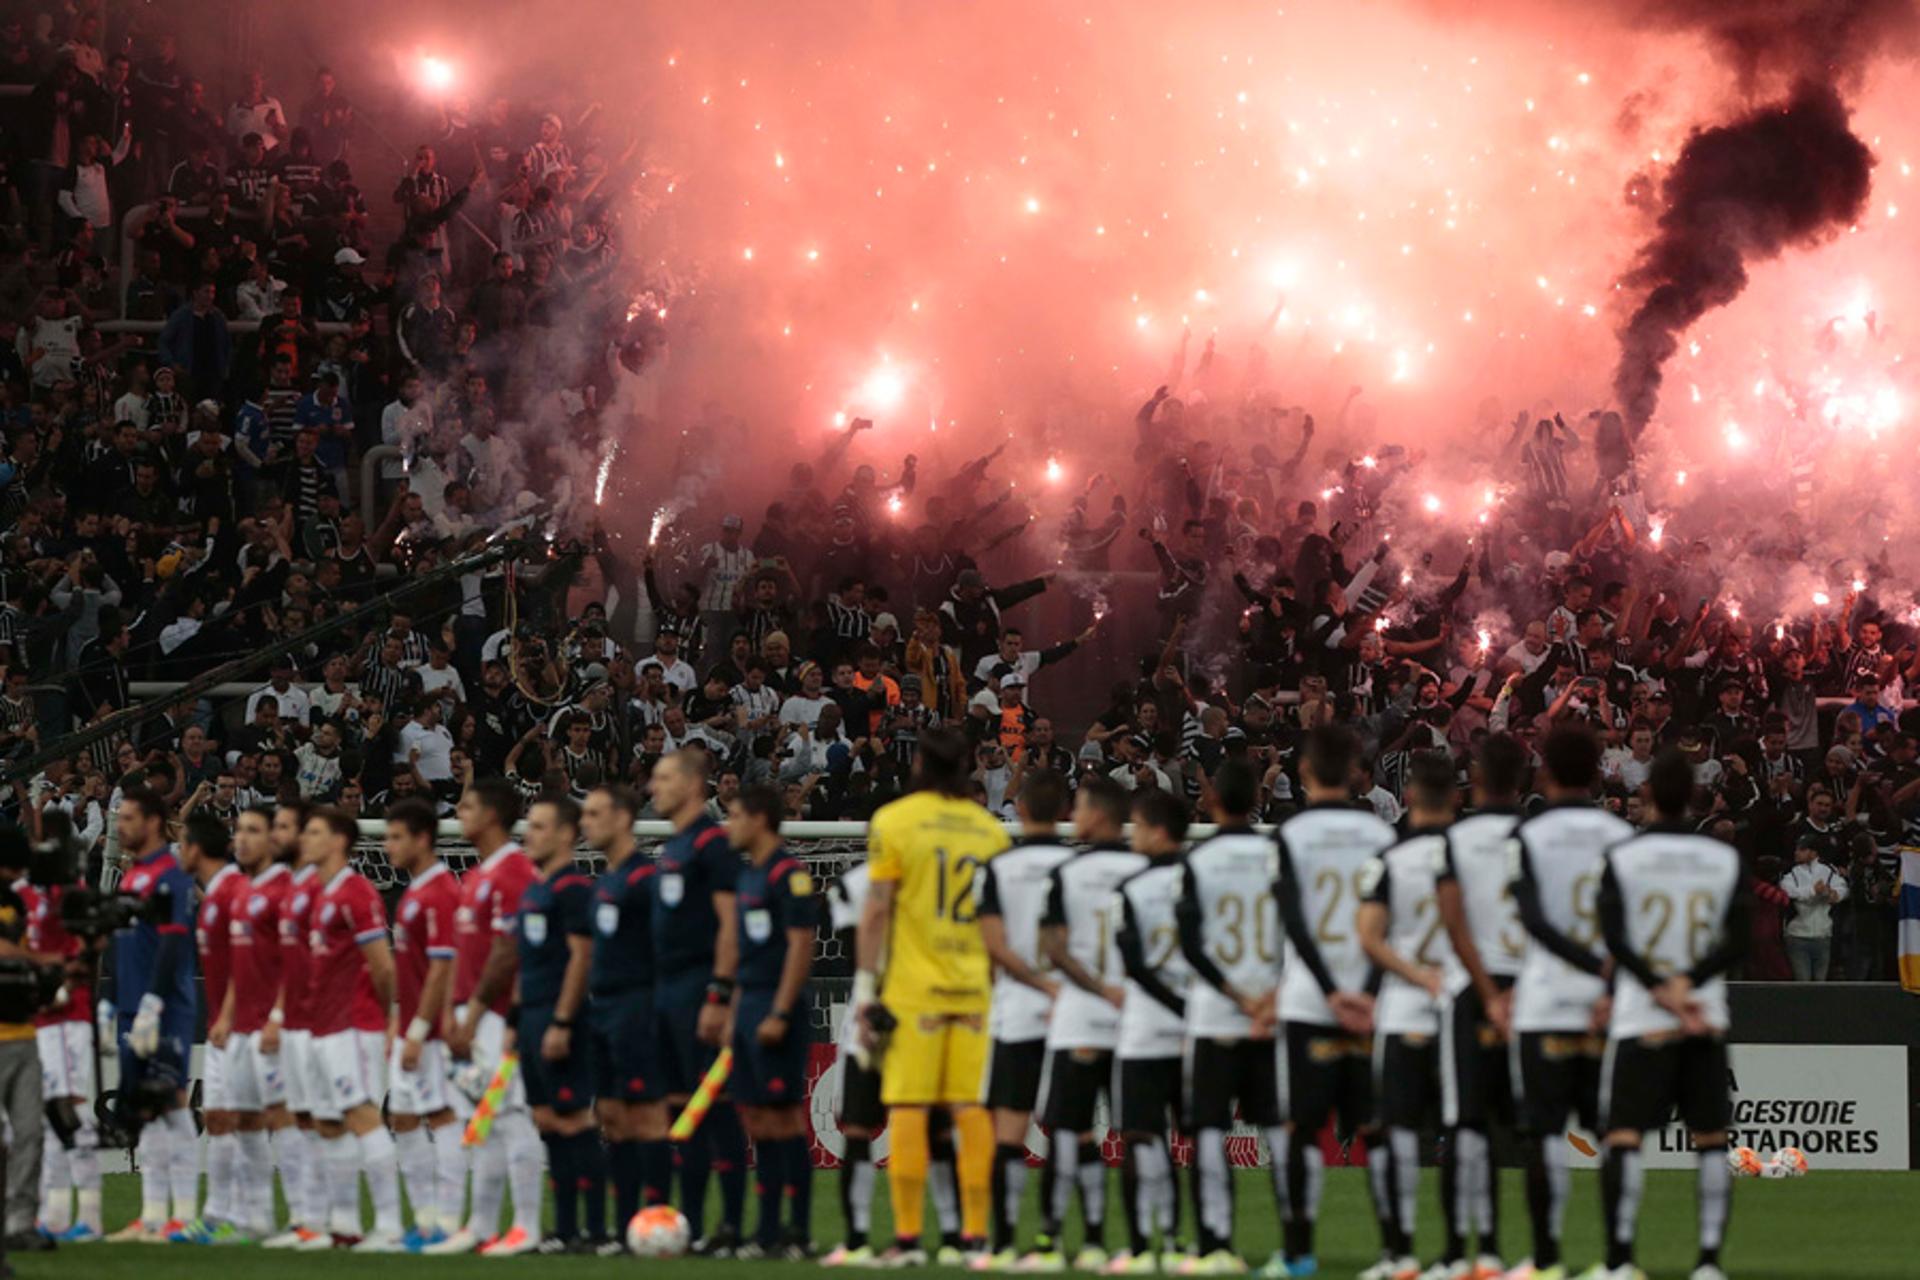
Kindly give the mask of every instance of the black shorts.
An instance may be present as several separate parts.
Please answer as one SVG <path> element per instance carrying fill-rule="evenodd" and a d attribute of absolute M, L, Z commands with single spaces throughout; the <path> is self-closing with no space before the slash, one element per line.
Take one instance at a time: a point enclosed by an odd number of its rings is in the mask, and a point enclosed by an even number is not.
<path fill-rule="evenodd" d="M 1485 1017 L 1481 1000 L 1471 987 L 1456 996 L 1442 1014 L 1440 1071 L 1442 1082 L 1443 1120 L 1449 1126 L 1482 1129 L 1494 1123 L 1511 1124 L 1513 1119 L 1513 1095 L 1507 1045 L 1491 1022 Z M 1502 986 L 1511 986 L 1510 980 L 1495 979 Z"/>
<path fill-rule="evenodd" d="M 653 999 L 649 988 L 640 988 L 628 991 L 592 995 L 587 1009 L 588 1054 L 596 1097 L 632 1103 L 660 1101 L 668 1094 L 654 1035 Z"/>
<path fill-rule="evenodd" d="M 1115 1065 L 1116 1095 L 1112 1100 L 1112 1109 L 1117 1119 L 1116 1128 L 1124 1133 L 1167 1134 L 1181 1127 L 1180 1106 L 1182 1094 L 1180 1058 L 1119 1059 Z"/>
<path fill-rule="evenodd" d="M 1382 1126 L 1418 1130 L 1441 1121 L 1438 1035 L 1394 1033 L 1376 1036 L 1372 1066 L 1376 1117 Z"/>
<path fill-rule="evenodd" d="M 808 1034 L 805 1022 L 788 1023 L 784 1038 L 773 1046 L 762 1045 L 756 1032 L 774 1008 L 774 989 L 742 989 L 734 1018 L 733 1049 L 734 1057 L 728 1092 L 737 1103 L 752 1106 L 778 1107 L 802 1105 L 806 1102 Z"/>
<path fill-rule="evenodd" d="M 580 1029 L 576 1026 L 567 1056 L 557 1060 L 547 1060 L 542 1051 L 542 1041 L 552 1021 L 552 1009 L 522 1006 L 519 1012 L 516 1029 L 520 1053 L 520 1068 L 528 1104 L 533 1107 L 547 1107 L 562 1114 L 582 1111 L 591 1106 L 594 1096 L 594 1084 L 589 1045 L 580 1038 Z"/>
<path fill-rule="evenodd" d="M 1251 1127 L 1268 1128 L 1279 1124 L 1283 1118 L 1278 1083 L 1278 1047 L 1274 1040 L 1237 1039 L 1229 1040 L 1202 1039 L 1190 1041 L 1184 1066 L 1185 1114 L 1193 1131 L 1231 1128 L 1237 1101 L 1239 1118 Z"/>
<path fill-rule="evenodd" d="M 1113 1051 L 1097 1049 L 1055 1049 L 1049 1054 L 1039 1107 L 1041 1124 L 1048 1129 L 1084 1133 L 1092 1131 L 1098 1099 L 1109 1091 L 1112 1075 Z"/>
<path fill-rule="evenodd" d="M 1724 1039 L 1717 1037 L 1681 1037 L 1652 1044 L 1638 1039 L 1609 1042 L 1602 1070 L 1601 1105 L 1604 1129 L 1643 1132 L 1664 1126 L 1676 1111 L 1682 1124 L 1692 1133 L 1722 1133 L 1731 1126 L 1732 1112 L 1728 1050 Z"/>
<path fill-rule="evenodd" d="M 1600 1069 L 1605 1045 L 1604 1037 L 1580 1032 L 1517 1032 L 1511 1049 L 1512 1069 L 1516 1077 L 1516 1116 L 1519 1127 L 1533 1135 L 1555 1135 L 1564 1131 L 1572 1117 L 1588 1132 L 1596 1131 L 1599 1120 Z"/>
<path fill-rule="evenodd" d="M 886 1124 L 886 1110 L 881 1097 L 881 1076 L 879 1071 L 861 1066 L 850 1051 L 842 1049 L 838 1055 L 839 1087 L 836 1110 L 836 1122 L 840 1128 L 863 1128 L 872 1133 L 878 1132 Z"/>
<path fill-rule="evenodd" d="M 993 1109 L 1030 1113 L 1035 1109 L 1046 1059 L 1044 1038 L 1014 1042 L 994 1040 L 991 1051 L 986 1085 L 983 1091 L 983 1104 Z"/>
<path fill-rule="evenodd" d="M 707 975 L 701 972 L 691 972 L 657 982 L 653 995 L 654 1035 L 665 1095 L 690 1095 L 696 1090 L 716 1055 L 716 1049 L 702 1042 L 697 1035 L 699 1014 L 707 1002 Z"/>
<path fill-rule="evenodd" d="M 1284 1106 L 1287 1119 L 1303 1132 L 1317 1134 L 1330 1115 L 1338 1118 L 1337 1132 L 1348 1137 L 1373 1120 L 1372 1060 L 1372 1037 L 1353 1035 L 1334 1026 L 1289 1021 L 1285 1026 L 1286 1072 Z"/>

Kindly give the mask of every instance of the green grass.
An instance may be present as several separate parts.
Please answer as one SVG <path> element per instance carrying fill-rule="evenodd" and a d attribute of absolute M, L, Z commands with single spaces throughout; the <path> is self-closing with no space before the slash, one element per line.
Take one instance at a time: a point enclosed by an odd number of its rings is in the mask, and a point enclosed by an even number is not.
<path fill-rule="evenodd" d="M 1913 1222 L 1920 1174 L 1848 1172 L 1816 1174 L 1799 1180 L 1738 1181 L 1725 1263 L 1733 1280 L 1798 1280 L 1912 1277 L 1920 1272 L 1920 1247 Z M 428 1280 L 463 1280 L 492 1274 L 502 1264 L 475 1259 L 383 1258 L 198 1249 L 182 1246 L 94 1245 L 11 1259 L 20 1277 L 84 1276 L 91 1280 L 203 1280 L 211 1268 L 224 1276 L 300 1280 L 376 1268 Z M 1639 1264 L 1653 1277 L 1685 1277 L 1691 1269 L 1694 1246 L 1693 1175 L 1652 1170 L 1648 1175 L 1640 1228 Z M 1349 1276 L 1374 1260 L 1376 1237 L 1361 1170 L 1329 1170 L 1319 1232 L 1321 1271 L 1330 1277 Z M 1268 1256 L 1278 1238 L 1269 1181 L 1264 1171 L 1242 1170 L 1238 1177 L 1238 1235 L 1241 1252 L 1258 1262 Z M 1596 1175 L 1577 1171 L 1566 1231 L 1568 1265 L 1581 1268 L 1596 1260 L 1601 1246 Z M 1502 1176 L 1502 1229 L 1510 1261 L 1523 1255 L 1526 1224 L 1519 1174 L 1508 1170 Z M 688 1274 L 723 1280 L 812 1271 L 792 1264 L 693 1261 L 675 1265 Z M 841 1233 L 836 1174 L 821 1173 L 813 1196 L 816 1240 L 831 1244 Z M 525 1259 L 579 1277 L 626 1274 L 641 1264 L 629 1259 Z M 137 1189 L 133 1177 L 119 1174 L 107 1180 L 108 1228 L 122 1225 L 136 1212 Z M 1439 1244 L 1433 1175 L 1428 1170 L 1421 1206 L 1420 1254 L 1430 1260 Z M 1109 1196 L 1110 1235 L 1120 1240 L 1117 1179 Z M 882 1236 L 887 1231 L 884 1199 L 875 1209 Z"/>

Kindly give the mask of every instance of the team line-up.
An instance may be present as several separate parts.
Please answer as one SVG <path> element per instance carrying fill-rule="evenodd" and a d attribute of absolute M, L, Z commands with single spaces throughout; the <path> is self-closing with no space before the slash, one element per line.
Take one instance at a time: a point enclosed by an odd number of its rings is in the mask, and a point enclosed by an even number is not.
<path fill-rule="evenodd" d="M 1324 1166 L 1321 1130 L 1364 1142 L 1380 1253 L 1366 1280 L 1560 1279 L 1572 1122 L 1599 1136 L 1606 1256 L 1585 1275 L 1631 1280 L 1644 1134 L 1677 1113 L 1698 1154 L 1699 1252 L 1693 1280 L 1715 1280 L 1731 1207 L 1726 979 L 1747 931 L 1738 853 L 1685 824 L 1691 768 L 1677 752 L 1657 758 L 1648 783 L 1656 820 L 1640 831 L 1593 804 L 1600 745 L 1585 729 L 1560 728 L 1544 743 L 1526 816 L 1527 749 L 1492 737 L 1474 759 L 1465 817 L 1453 762 L 1439 754 L 1416 760 L 1399 831 L 1351 799 L 1352 737 L 1330 727 L 1308 735 L 1299 758 L 1305 806 L 1267 835 L 1251 827 L 1259 779 L 1230 759 L 1205 789 L 1217 832 L 1186 848 L 1187 808 L 1168 793 L 1036 772 L 1018 795 L 1019 838 L 965 795 L 965 740 L 938 730 L 921 740 L 913 793 L 874 814 L 867 861 L 822 890 L 782 842 L 779 792 L 748 787 L 715 822 L 698 754 L 669 755 L 652 775 L 652 804 L 675 828 L 653 859 L 636 853 L 636 796 L 619 786 L 532 802 L 519 844 L 520 794 L 503 781 L 473 783 L 457 812 L 480 863 L 458 880 L 437 857 L 432 807 L 400 804 L 387 817 L 386 856 L 410 881 L 392 917 L 350 860 L 358 826 L 342 812 L 291 804 L 242 812 L 234 827 L 190 817 L 176 847 L 159 797 L 130 790 L 116 817 L 131 863 L 120 889 L 148 906 L 114 937 L 101 1025 L 118 1046 L 122 1099 L 138 1113 L 142 1214 L 110 1238 L 438 1254 L 617 1253 L 641 1208 L 678 1202 L 697 1254 L 811 1258 L 805 1011 L 816 928 L 853 929 L 858 967 L 839 1049 L 845 1238 L 821 1262 L 886 1267 L 942 1262 L 981 1270 L 1240 1273 L 1227 1133 L 1237 1117 L 1266 1140 L 1283 1243 L 1261 1275 L 1313 1275 Z M 43 1221 L 70 1241 L 100 1238 L 98 1175 L 84 1121 L 43 1179 Z M 70 981 L 67 1006 L 42 1020 L 49 1099 L 85 1102 L 89 998 Z M 1502 1262 L 1493 1133 L 1514 1131 L 1524 1153 L 1531 1254 L 1515 1268 Z M 1438 1133 L 1444 1249 L 1428 1266 L 1413 1255 L 1422 1138 Z M 206 1201 L 185 1084 L 196 1026 L 195 961 L 205 982 Z M 1122 1246 L 1108 1252 L 1101 1102 L 1122 1140 Z M 1029 1174 L 1026 1135 L 1034 1119 L 1048 1132 L 1036 1234 L 1017 1239 Z M 878 1181 L 871 1140 L 885 1126 L 894 1243 L 870 1240 Z M 79 953 L 45 897 L 30 905 L 32 950 Z M 1179 1241 L 1174 1133 L 1192 1137 L 1191 1240 Z M 750 1136 L 759 1204 L 754 1235 L 744 1230 Z M 575 867 L 581 840 L 606 858 L 598 877 Z M 928 1191 L 940 1222 L 937 1247 L 922 1244 Z M 718 1179 L 722 1220 L 706 1230 L 707 1184 Z M 1062 1232 L 1077 1200 L 1082 1238 L 1069 1253 Z M 276 1166 L 291 1220 L 274 1220 Z M 553 1231 L 540 1211 L 551 1175 Z"/>

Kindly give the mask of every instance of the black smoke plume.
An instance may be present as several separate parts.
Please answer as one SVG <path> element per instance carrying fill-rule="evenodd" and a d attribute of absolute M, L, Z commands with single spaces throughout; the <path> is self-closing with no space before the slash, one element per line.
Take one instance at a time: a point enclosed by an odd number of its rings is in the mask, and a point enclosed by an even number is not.
<path fill-rule="evenodd" d="M 1789 97 L 1692 135 L 1661 187 L 1657 231 L 1620 282 L 1643 299 L 1623 329 L 1614 393 L 1631 431 L 1639 432 L 1657 407 L 1663 368 L 1686 329 L 1707 311 L 1730 303 L 1747 285 L 1747 265 L 1793 248 L 1815 245 L 1856 220 L 1869 194 L 1873 158 L 1866 144 L 1852 132 L 1842 90 L 1857 85 L 1870 58 L 1910 56 L 1920 25 L 1913 0 L 1643 0 L 1624 11 L 1641 26 L 1700 33 L 1733 69 L 1745 94 L 1755 96 L 1769 83 L 1791 82 Z"/>
<path fill-rule="evenodd" d="M 1645 297 L 1621 331 L 1621 352 L 1614 379 L 1615 398 L 1632 431 L 1637 432 L 1654 414 L 1665 363 L 1676 351 L 1682 334 L 1708 310 L 1730 304 L 1748 284 L 1747 264 L 1770 258 L 1789 248 L 1816 244 L 1854 222 L 1869 195 L 1873 156 L 1849 126 L 1848 111 L 1835 87 L 1802 80 L 1787 101 L 1762 107 L 1737 120 L 1693 133 L 1662 184 L 1657 230 L 1621 283 Z"/>

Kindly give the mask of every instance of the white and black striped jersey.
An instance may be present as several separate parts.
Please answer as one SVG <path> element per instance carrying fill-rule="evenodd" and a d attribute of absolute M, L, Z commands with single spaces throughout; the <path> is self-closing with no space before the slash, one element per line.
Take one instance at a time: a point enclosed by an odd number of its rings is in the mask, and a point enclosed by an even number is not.
<path fill-rule="evenodd" d="M 1121 985 L 1123 967 L 1110 903 L 1123 882 L 1146 868 L 1147 858 L 1122 844 L 1097 846 L 1058 863 L 1052 874 L 1042 928 L 1065 927 L 1070 957 L 1103 984 Z M 1112 1050 L 1117 1046 L 1121 1011 L 1102 996 L 1064 981 L 1045 1034 L 1049 1048 Z"/>
<path fill-rule="evenodd" d="M 1023 839 L 985 864 L 981 871 L 979 915 L 1001 917 L 1009 947 L 1033 968 L 1047 967 L 1039 949 L 1040 924 L 1046 910 L 1054 869 L 1074 856 L 1070 848 L 1045 839 Z M 1046 994 L 1015 980 L 1002 971 L 995 976 L 989 1027 L 993 1039 L 1010 1043 L 1045 1039 L 1052 1004 Z"/>
<path fill-rule="evenodd" d="M 1109 904 L 1127 981 L 1125 1003 L 1121 1014 L 1118 1053 L 1123 1060 L 1180 1057 L 1184 1044 L 1186 999 L 1192 983 L 1192 972 L 1180 950 L 1175 905 L 1184 871 L 1181 859 L 1174 857 L 1150 860 L 1146 868 L 1123 882 Z"/>
<path fill-rule="evenodd" d="M 1510 890 L 1512 874 L 1511 839 L 1520 818 L 1509 810 L 1487 810 L 1459 819 L 1449 829 L 1445 863 L 1440 872 L 1439 881 L 1456 880 L 1461 891 L 1468 927 L 1486 972 L 1497 977 L 1516 977 L 1524 955 L 1525 937 Z M 1447 990 L 1456 996 L 1470 985 L 1471 978 L 1456 953 L 1447 968 Z"/>
<path fill-rule="evenodd" d="M 856 945 L 857 929 L 870 886 L 869 867 L 864 861 L 844 872 L 833 881 L 827 893 L 828 914 L 832 931 L 850 953 Z M 843 1052 L 850 1052 L 857 1043 L 857 1028 L 849 1006 L 843 1017 L 837 1044 Z"/>
<path fill-rule="evenodd" d="M 1278 869 L 1278 854 L 1273 840 L 1248 828 L 1224 830 L 1194 847 L 1185 860 L 1176 911 L 1181 950 L 1196 976 L 1187 999 L 1187 1032 L 1190 1038 L 1238 1039 L 1249 1035 L 1252 1022 L 1220 988 L 1230 986 L 1237 992 L 1256 997 L 1275 990 L 1280 974 L 1282 939 L 1272 888 Z"/>
<path fill-rule="evenodd" d="M 1395 952 L 1415 964 L 1444 968 L 1452 956 L 1451 942 L 1440 920 L 1435 894 L 1438 872 L 1444 864 L 1446 837 L 1444 830 L 1418 831 L 1369 862 L 1363 883 L 1362 900 L 1382 904 L 1388 911 L 1387 943 Z M 1376 1002 L 1374 1019 L 1378 1034 L 1436 1035 L 1440 1030 L 1438 1002 L 1425 989 L 1390 973 L 1384 974 Z"/>
<path fill-rule="evenodd" d="M 1281 824 L 1275 834 L 1278 864 L 1274 887 L 1278 913 L 1288 944 L 1278 1006 L 1281 1020 L 1331 1026 L 1337 1022 L 1326 1000 L 1335 991 L 1360 992 L 1367 988 L 1370 964 L 1358 937 L 1354 921 L 1366 885 L 1368 865 L 1397 840 L 1395 830 L 1368 808 L 1345 805 L 1310 805 Z"/>
<path fill-rule="evenodd" d="M 1688 975 L 1705 1023 L 1718 1033 L 1730 1026 L 1725 973 L 1744 950 L 1748 928 L 1743 875 L 1737 851 L 1725 843 L 1682 827 L 1659 825 L 1610 848 L 1604 859 L 1599 901 L 1600 928 L 1617 966 L 1609 1038 L 1618 1040 L 1677 1030 L 1681 1021 L 1655 1002 L 1650 991 L 1671 975 Z"/>
<path fill-rule="evenodd" d="M 1604 953 L 1598 919 L 1598 889 L 1606 849 L 1635 834 L 1631 825 L 1606 810 L 1583 803 L 1556 804 L 1518 825 L 1511 843 L 1513 898 L 1527 936 L 1521 969 L 1514 988 L 1513 1025 L 1516 1031 L 1584 1032 L 1589 1028 L 1593 1006 L 1607 991 L 1601 973 Z"/>

